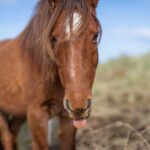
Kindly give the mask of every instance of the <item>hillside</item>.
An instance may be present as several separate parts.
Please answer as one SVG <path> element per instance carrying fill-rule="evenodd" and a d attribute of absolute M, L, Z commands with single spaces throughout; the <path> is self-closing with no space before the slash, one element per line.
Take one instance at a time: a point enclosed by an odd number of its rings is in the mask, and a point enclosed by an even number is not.
<path fill-rule="evenodd" d="M 113 87 L 117 87 L 116 86 L 122 89 L 125 88 L 133 88 L 137 87 L 141 89 L 143 89 L 143 88 L 147 90 L 150 89 L 150 83 L 147 81 L 150 81 L 150 54 L 148 54 L 141 57 L 133 58 L 123 56 L 120 58 L 119 59 L 110 61 L 106 64 L 99 65 L 97 72 L 96 80 L 95 83 L 95 87 L 97 87 L 99 85 L 98 89 L 100 90 L 105 86 L 110 87 L 108 86 L 113 85 Z M 97 88 L 95 88 L 94 91 L 95 93 L 97 90 Z"/>
<path fill-rule="evenodd" d="M 143 56 L 135 58 L 131 58 L 126 56 L 123 56 L 116 60 L 109 61 L 108 63 L 99 65 L 97 72 L 96 78 L 93 91 L 94 93 L 95 100 L 96 106 L 103 102 L 110 104 L 114 103 L 120 105 L 118 104 L 128 105 L 136 107 L 138 106 L 145 107 L 143 106 L 148 107 L 149 104 L 150 106 L 150 54 L 148 54 Z"/>

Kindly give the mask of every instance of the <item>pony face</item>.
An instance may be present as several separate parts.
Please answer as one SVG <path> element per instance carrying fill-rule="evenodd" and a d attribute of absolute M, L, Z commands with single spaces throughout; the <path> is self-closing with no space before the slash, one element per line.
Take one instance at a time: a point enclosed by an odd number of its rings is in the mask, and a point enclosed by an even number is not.
<path fill-rule="evenodd" d="M 58 69 L 58 73 L 62 84 L 65 90 L 64 103 L 65 108 L 68 112 L 70 116 L 75 120 L 75 126 L 79 128 L 79 120 L 82 120 L 82 126 L 84 121 L 89 117 L 91 109 L 92 90 L 96 69 L 98 62 L 98 41 L 101 30 L 98 20 L 97 20 L 94 7 L 88 3 L 86 3 L 86 8 L 82 8 L 81 4 L 70 7 L 71 11 L 69 12 L 66 8 L 61 12 L 56 22 L 52 32 L 51 40 L 54 53 L 56 60 L 56 64 Z M 84 13 L 84 9 L 86 10 Z"/>

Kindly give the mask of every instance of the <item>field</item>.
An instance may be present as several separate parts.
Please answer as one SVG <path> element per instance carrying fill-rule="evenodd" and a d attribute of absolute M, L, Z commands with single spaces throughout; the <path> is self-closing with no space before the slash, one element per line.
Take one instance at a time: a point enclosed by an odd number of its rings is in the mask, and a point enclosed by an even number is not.
<path fill-rule="evenodd" d="M 150 150 L 150 93 L 150 54 L 148 54 L 143 56 L 135 58 L 131 58 L 126 56 L 123 56 L 116 60 L 109 61 L 108 63 L 99 65 L 95 82 L 93 90 L 94 95 L 93 104 L 93 111 L 91 117 L 88 122 L 88 128 L 78 131 L 77 140 L 77 149 L 80 150 Z M 24 125 L 19 138 L 20 148 L 19 150 L 25 150 L 30 149 L 30 134 L 26 134 L 27 127 L 28 126 Z"/>

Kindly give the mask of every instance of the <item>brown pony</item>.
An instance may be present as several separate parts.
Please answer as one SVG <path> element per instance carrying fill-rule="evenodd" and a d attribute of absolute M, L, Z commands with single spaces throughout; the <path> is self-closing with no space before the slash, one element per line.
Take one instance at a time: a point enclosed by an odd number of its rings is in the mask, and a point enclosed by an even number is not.
<path fill-rule="evenodd" d="M 17 121 L 21 125 L 23 119 L 27 118 L 32 135 L 32 150 L 48 150 L 49 148 L 47 140 L 48 120 L 54 116 L 59 116 L 61 125 L 60 144 L 60 150 L 75 150 L 75 140 L 76 128 L 80 128 L 85 127 L 87 118 L 89 117 L 91 109 L 92 89 L 96 68 L 98 61 L 98 40 L 101 34 L 101 30 L 99 22 L 96 17 L 96 7 L 99 0 L 40 0 L 37 6 L 36 12 L 26 28 L 17 38 L 10 40 L 4 41 L 0 43 L 0 111 L 3 113 L 14 116 L 15 120 L 11 127 L 12 130 L 17 128 Z"/>

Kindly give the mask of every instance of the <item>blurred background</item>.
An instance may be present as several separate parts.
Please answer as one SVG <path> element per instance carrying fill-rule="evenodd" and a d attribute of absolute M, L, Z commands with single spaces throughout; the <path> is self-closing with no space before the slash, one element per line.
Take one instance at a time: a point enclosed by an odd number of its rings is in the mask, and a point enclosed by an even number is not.
<path fill-rule="evenodd" d="M 150 8 L 150 0 L 100 0 L 97 10 L 97 14 L 102 26 L 103 32 L 102 39 L 99 48 L 99 59 L 100 65 L 98 66 L 96 78 L 93 90 L 94 96 L 94 106 L 92 116 L 89 122 L 89 126 L 84 130 L 79 131 L 77 140 L 78 150 L 145 150 L 150 149 L 150 121 L 149 117 L 150 113 Z M 8 38 L 14 38 L 20 33 L 27 24 L 32 15 L 37 0 L 28 0 L 24 1 L 18 0 L 0 0 L 0 40 Z M 27 128 L 25 124 L 20 135 L 20 149 L 25 150 L 30 147 L 30 135 L 26 133 Z M 90 136 L 91 138 L 86 138 Z"/>

